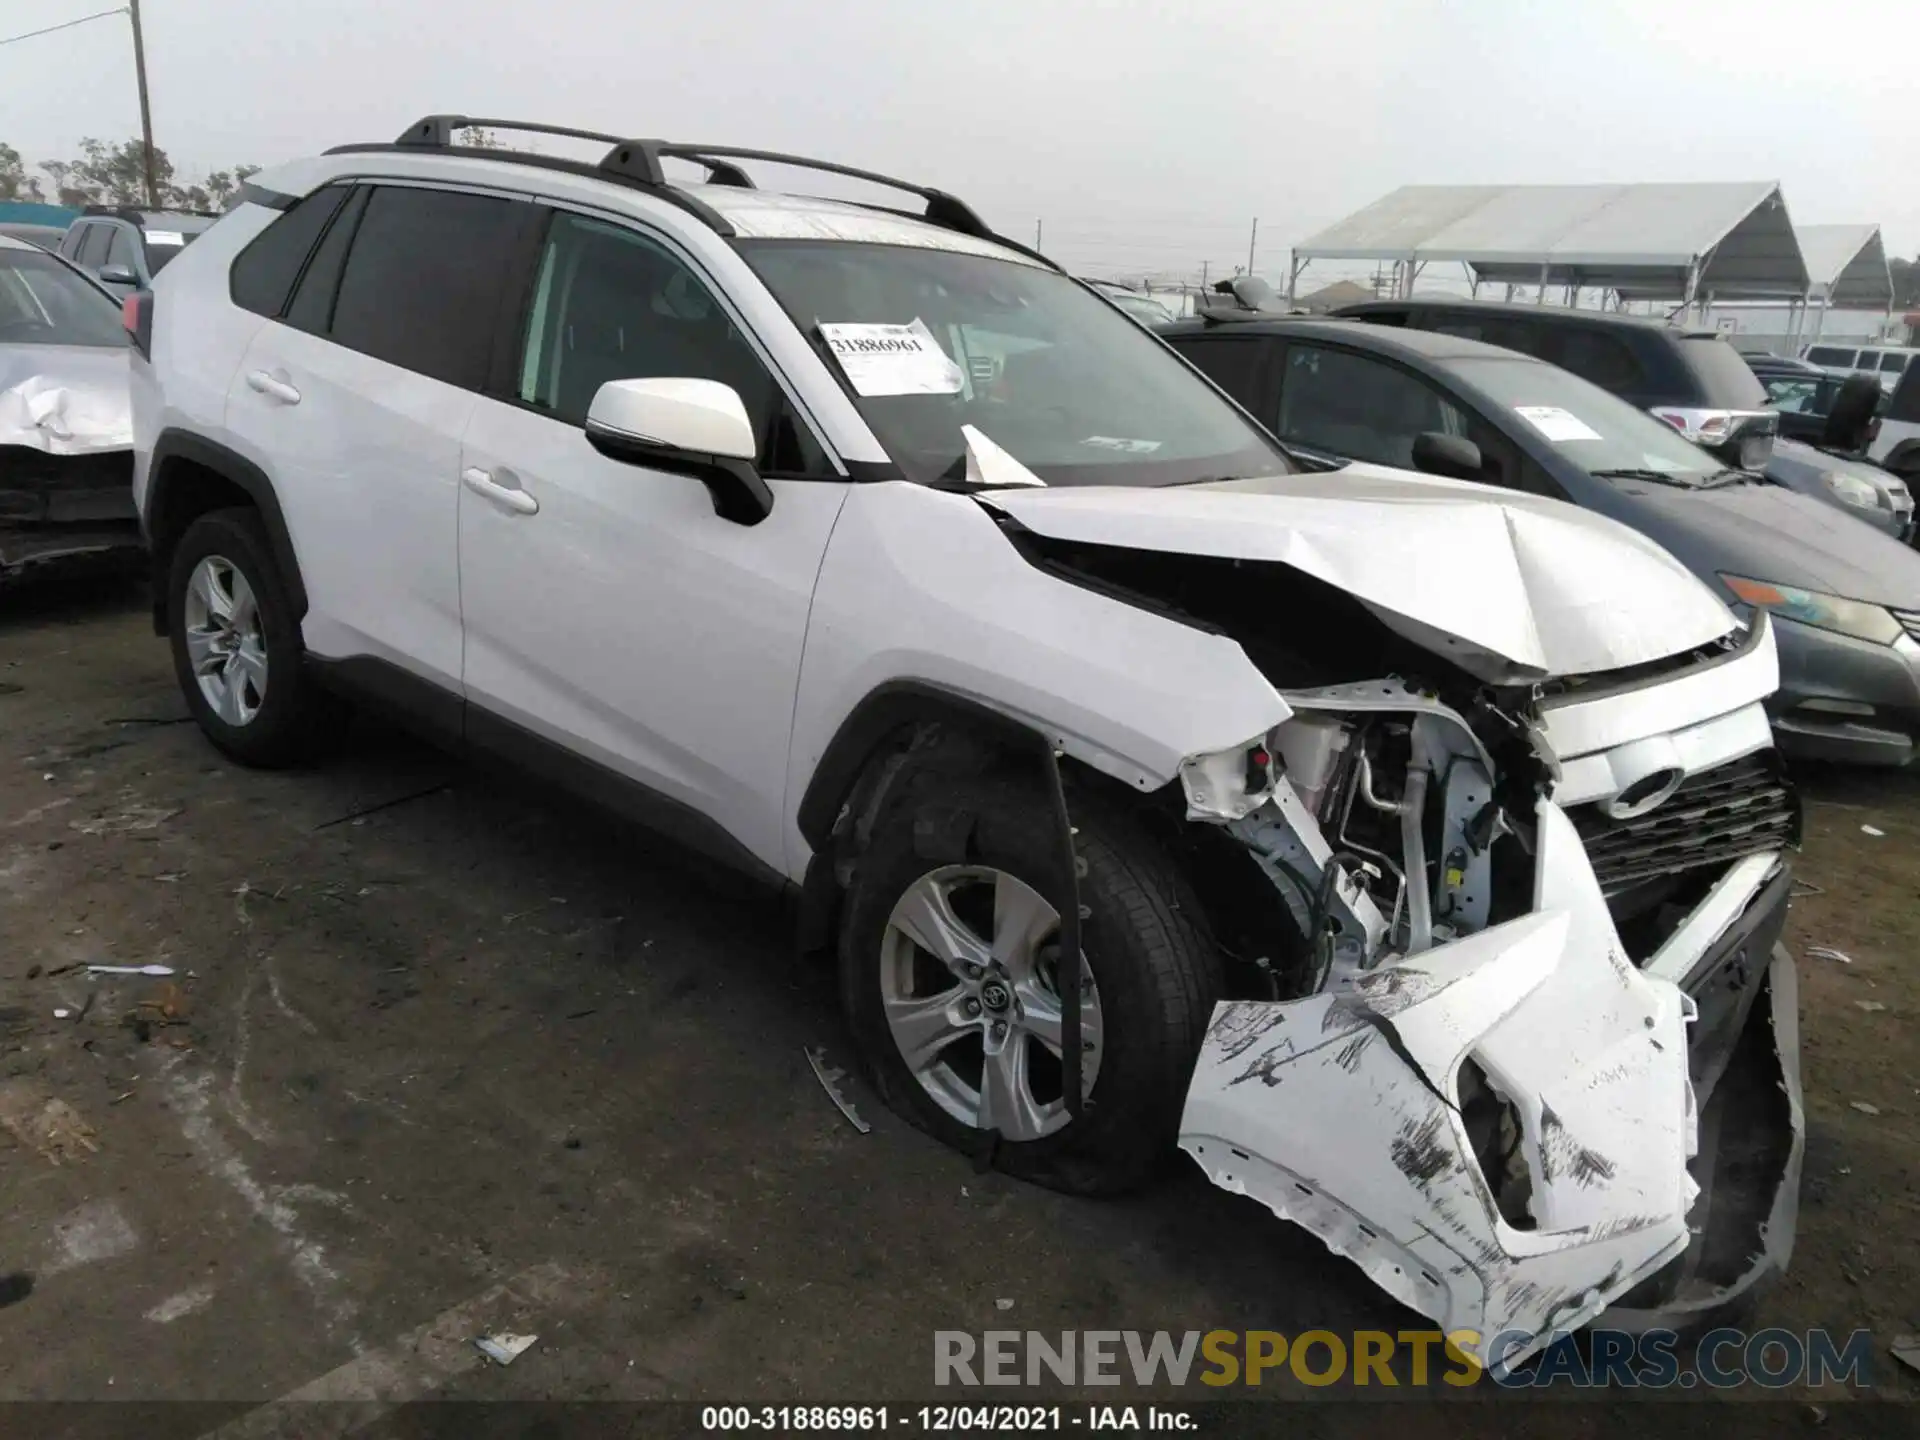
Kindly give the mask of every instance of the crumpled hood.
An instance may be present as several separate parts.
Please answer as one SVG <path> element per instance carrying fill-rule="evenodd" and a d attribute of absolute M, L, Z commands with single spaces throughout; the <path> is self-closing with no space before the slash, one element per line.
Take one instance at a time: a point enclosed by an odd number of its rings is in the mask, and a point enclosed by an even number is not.
<path fill-rule="evenodd" d="M 1123 548 L 1283 563 L 1351 593 L 1410 638 L 1446 654 L 1448 637 L 1542 676 L 1568 676 L 1616 670 L 1691 649 L 1727 634 L 1736 624 L 1726 606 L 1659 546 L 1614 521 L 1555 500 L 1356 463 L 1332 472 L 1159 488 L 1085 487 L 986 492 L 976 497 L 1037 534 L 1056 539 Z"/>
<path fill-rule="evenodd" d="M 57 455 L 76 455 L 130 448 L 133 440 L 127 353 L 123 347 L 0 345 L 0 446 L 21 446 Z"/>
<path fill-rule="evenodd" d="M 1610 511 L 1661 540 L 1703 572 L 1716 571 L 1903 609 L 1920 608 L 1920 554 L 1835 506 L 1773 484 L 1734 484 L 1701 491 L 1635 481 L 1616 481 Z"/>

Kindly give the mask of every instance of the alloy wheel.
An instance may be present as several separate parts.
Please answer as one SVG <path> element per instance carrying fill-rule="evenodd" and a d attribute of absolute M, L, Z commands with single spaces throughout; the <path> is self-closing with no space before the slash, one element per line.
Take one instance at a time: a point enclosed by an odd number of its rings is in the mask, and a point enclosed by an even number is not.
<path fill-rule="evenodd" d="M 1032 1141 L 1068 1124 L 1061 1059 L 1062 1006 L 1059 988 L 1059 915 L 1053 906 L 1027 883 L 992 866 L 962 865 L 934 869 L 908 887 L 893 907 L 883 934 L 880 977 L 884 1012 L 895 1046 L 917 1081 L 943 1110 L 966 1126 L 997 1131 L 1009 1141 Z M 1088 972 L 1081 981 L 1082 1094 L 1091 1090 L 1104 1048 L 1098 990 Z"/>
<path fill-rule="evenodd" d="M 268 685 L 268 655 L 260 611 L 254 592 L 243 573 L 226 558 L 210 554 L 199 561 L 188 579 L 184 608 L 184 636 L 192 672 L 209 707 L 226 724 L 240 728 L 252 722 L 264 703 Z"/>

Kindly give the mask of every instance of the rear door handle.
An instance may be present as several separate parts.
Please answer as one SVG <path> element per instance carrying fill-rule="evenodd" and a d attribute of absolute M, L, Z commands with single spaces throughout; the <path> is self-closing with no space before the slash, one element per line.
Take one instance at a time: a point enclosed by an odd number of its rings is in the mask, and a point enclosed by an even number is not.
<path fill-rule="evenodd" d="M 279 379 L 265 370 L 257 370 L 247 374 L 247 382 L 252 389 L 289 405 L 299 404 L 301 398 L 301 392 L 290 383 Z"/>
<path fill-rule="evenodd" d="M 468 467 L 462 471 L 462 481 L 472 491 L 517 513 L 530 515 L 539 512 L 539 502 L 525 490 L 500 484 L 491 472 L 477 467 Z"/>

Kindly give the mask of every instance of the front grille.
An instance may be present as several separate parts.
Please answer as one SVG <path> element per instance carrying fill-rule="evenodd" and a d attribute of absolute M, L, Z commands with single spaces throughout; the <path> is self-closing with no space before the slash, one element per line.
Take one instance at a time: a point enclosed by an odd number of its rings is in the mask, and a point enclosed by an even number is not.
<path fill-rule="evenodd" d="M 1776 753 L 1770 750 L 1687 778 L 1667 801 L 1648 814 L 1625 820 L 1611 819 L 1593 803 L 1569 811 L 1604 893 L 1611 897 L 1643 882 L 1709 866 L 1722 866 L 1743 857 L 1798 843 L 1801 807 Z"/>
<path fill-rule="evenodd" d="M 1920 611 L 1906 611 L 1895 609 L 1891 612 L 1909 636 L 1920 641 Z"/>

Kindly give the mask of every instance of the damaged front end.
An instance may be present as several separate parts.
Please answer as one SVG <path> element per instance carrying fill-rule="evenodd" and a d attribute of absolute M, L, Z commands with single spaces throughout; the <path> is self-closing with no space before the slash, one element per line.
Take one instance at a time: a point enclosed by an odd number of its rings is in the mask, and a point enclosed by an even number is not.
<path fill-rule="evenodd" d="M 1513 1365 L 1603 1313 L 1620 1326 L 1671 1325 L 1717 1313 L 1783 1266 L 1791 1246 L 1802 1138 L 1792 966 L 1778 946 L 1800 818 L 1762 707 L 1780 678 L 1768 617 L 1743 628 L 1671 555 L 1610 521 L 1543 498 L 1352 464 L 1337 472 L 1142 490 L 1000 491 L 985 499 L 1029 562 L 1062 579 L 1232 641 L 1275 690 L 1281 717 L 1233 748 L 1186 757 L 1162 818 L 1229 968 L 1228 998 L 1217 1007 L 1187 1095 L 1180 1141 L 1215 1181 L 1303 1225 L 1490 1365 Z"/>
<path fill-rule="evenodd" d="M 1783 853 L 1798 840 L 1799 807 L 1777 764 L 1761 703 L 1778 678 L 1765 618 L 1718 644 L 1624 673 L 1524 686 L 1389 679 L 1282 691 L 1292 716 L 1242 749 L 1190 759 L 1182 772 L 1189 820 L 1222 830 L 1265 873 L 1302 943 L 1259 966 L 1273 997 L 1225 1001 L 1216 1011 L 1187 1099 L 1180 1142 L 1215 1182 L 1305 1226 L 1395 1297 L 1455 1332 L 1485 1365 L 1512 1365 L 1616 1306 L 1607 1323 L 1645 1328 L 1717 1311 L 1786 1263 L 1797 1193 L 1800 1111 L 1791 961 L 1776 949 L 1790 883 Z"/>
<path fill-rule="evenodd" d="M 142 541 L 132 491 L 133 457 L 124 349 L 80 346 L 21 346 L 0 350 L 0 581 L 49 563 L 110 556 L 138 550 Z"/>

